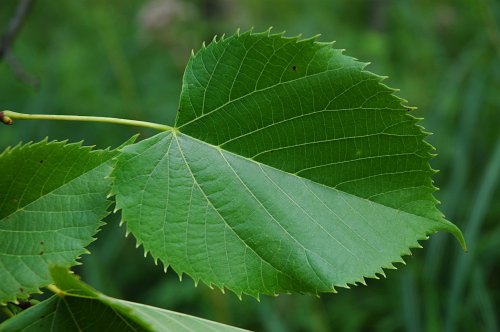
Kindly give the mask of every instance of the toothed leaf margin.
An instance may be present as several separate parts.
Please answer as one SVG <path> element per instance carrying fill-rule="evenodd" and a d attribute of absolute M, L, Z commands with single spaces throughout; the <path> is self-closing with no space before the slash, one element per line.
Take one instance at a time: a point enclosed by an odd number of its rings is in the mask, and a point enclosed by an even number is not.
<path fill-rule="evenodd" d="M 364 70 L 366 65 L 315 39 L 288 38 L 268 32 L 261 33 L 248 32 L 213 41 L 191 57 L 185 72 L 175 129 L 123 148 L 113 174 L 113 193 L 128 229 L 154 258 L 173 268 L 180 276 L 185 273 L 208 284 L 257 297 L 261 294 L 333 292 L 337 286 L 346 287 L 384 274 L 383 268 L 390 268 L 428 235 L 440 230 L 451 232 L 464 244 L 460 231 L 443 217 L 437 208 L 431 176 L 434 172 L 429 165 L 431 146 L 424 141 L 426 134 L 392 90 L 381 83 L 384 78 Z"/>
<path fill-rule="evenodd" d="M 0 245 L 0 303 L 25 299 L 32 293 L 39 292 L 39 288 L 48 285 L 51 281 L 48 269 L 49 264 L 57 264 L 71 266 L 78 264 L 77 259 L 83 254 L 89 252 L 84 248 L 93 241 L 110 204 L 106 197 L 110 187 L 110 180 L 105 178 L 110 174 L 112 166 L 111 160 L 119 152 L 107 150 L 95 150 L 77 143 L 58 142 L 45 140 L 37 143 L 21 145 L 6 149 L 0 156 Z"/>

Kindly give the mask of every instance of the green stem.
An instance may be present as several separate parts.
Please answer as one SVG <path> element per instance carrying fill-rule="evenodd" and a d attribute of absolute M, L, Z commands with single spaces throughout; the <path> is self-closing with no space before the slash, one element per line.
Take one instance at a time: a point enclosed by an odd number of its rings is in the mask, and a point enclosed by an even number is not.
<path fill-rule="evenodd" d="M 60 296 L 64 296 L 65 294 L 65 292 L 60 289 L 55 285 L 54 284 L 50 284 L 45 287 L 55 294 Z"/>
<path fill-rule="evenodd" d="M 13 120 L 53 120 L 70 121 L 93 122 L 110 123 L 134 126 L 155 129 L 155 130 L 164 131 L 174 130 L 174 128 L 170 126 L 161 124 L 142 121 L 108 117 L 88 116 L 59 115 L 39 114 L 26 114 L 9 111 L 0 112 L 0 122 L 9 125 L 13 124 Z"/>

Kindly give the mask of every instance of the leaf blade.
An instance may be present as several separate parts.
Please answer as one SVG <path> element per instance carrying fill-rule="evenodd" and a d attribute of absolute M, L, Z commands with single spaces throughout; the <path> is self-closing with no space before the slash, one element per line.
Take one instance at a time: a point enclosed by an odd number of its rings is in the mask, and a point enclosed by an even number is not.
<path fill-rule="evenodd" d="M 274 295 L 283 292 L 332 292 L 335 286 L 346 286 L 355 282 L 364 283 L 364 277 L 376 277 L 377 273 L 383 274 L 382 267 L 391 268 L 393 262 L 402 262 L 400 255 L 409 254 L 408 247 L 419 247 L 417 240 L 425 239 L 427 234 L 442 229 L 448 229 L 448 225 L 400 211 L 319 184 L 222 150 L 182 134 L 164 133 L 122 150 L 122 158 L 133 162 L 119 160 L 114 175 L 117 179 L 125 177 L 119 172 L 138 173 L 142 166 L 134 163 L 132 158 L 139 156 L 145 160 L 163 160 L 165 164 L 156 164 L 154 169 L 163 169 L 168 176 L 161 178 L 157 177 L 151 182 L 139 181 L 145 185 L 139 189 L 127 180 L 127 189 L 118 184 L 117 207 L 122 208 L 128 229 L 154 258 L 172 266 L 179 273 L 187 273 L 197 281 L 201 279 L 222 288 L 226 287 L 238 294 L 244 293 L 257 296 L 261 293 Z M 163 189 L 172 187 L 176 189 L 156 208 L 149 206 L 147 215 L 142 215 L 143 207 L 141 202 L 155 200 L 163 194 Z M 309 280 L 311 273 L 315 275 L 316 281 Z M 124 204 L 122 197 L 127 197 L 129 204 Z M 398 241 L 393 242 L 394 234 L 398 234 Z M 334 255 L 325 255 L 325 248 Z M 370 223 L 364 215 L 371 215 Z"/>
<path fill-rule="evenodd" d="M 75 265 L 77 257 L 86 252 L 85 247 L 94 240 L 93 236 L 100 226 L 110 202 L 105 198 L 111 181 L 103 179 L 111 173 L 110 159 L 118 152 L 104 150 L 91 152 L 90 148 L 63 142 L 43 142 L 21 146 L 6 151 L 0 157 L 0 167 L 4 173 L 0 177 L 1 188 L 9 188 L 0 192 L 1 209 L 0 214 L 0 279 L 6 280 L 0 287 L 0 302 L 26 298 L 29 294 L 50 283 L 48 264 Z"/>
<path fill-rule="evenodd" d="M 117 299 L 109 297 L 93 289 L 79 280 L 64 268 L 59 266 L 52 266 L 51 271 L 52 278 L 59 289 L 59 293 L 0 324 L 0 331 L 38 331 L 42 330 L 69 331 L 75 330 L 129 331 L 227 331 L 243 331 L 242 329 L 175 312 L 141 304 Z"/>
<path fill-rule="evenodd" d="M 191 57 L 185 73 L 176 129 L 123 149 L 113 174 L 117 208 L 121 208 L 129 230 L 153 257 L 172 267 L 179 274 L 185 273 L 208 284 L 255 296 L 291 291 L 312 293 L 334 291 L 334 287 L 366 282 L 364 278 L 383 274 L 383 268 L 390 268 L 429 234 L 441 230 L 452 232 L 463 245 L 463 237 L 457 227 L 445 220 L 437 208 L 431 176 L 434 172 L 428 164 L 432 147 L 424 141 L 426 135 L 391 89 L 381 83 L 382 77 L 364 71 L 365 65 L 314 39 L 301 41 L 276 35 L 246 33 L 214 42 Z"/>
<path fill-rule="evenodd" d="M 397 208 L 412 210 L 411 203 L 416 196 L 431 202 L 435 189 L 429 179 L 433 172 L 429 165 L 431 145 L 420 143 L 426 135 L 414 124 L 418 121 L 408 114 L 408 108 L 401 105 L 403 100 L 393 95 L 394 90 L 380 83 L 384 78 L 364 70 L 365 65 L 324 43 L 318 43 L 313 39 L 286 38 L 266 32 L 261 34 L 246 33 L 213 43 L 191 58 L 186 70 L 176 126 L 184 133 L 227 150 L 329 186 Z M 428 218 L 443 219 L 433 203 L 424 211 L 416 210 Z M 231 100 L 232 86 L 236 82 L 241 86 L 239 95 Z M 266 61 L 256 61 L 266 50 L 273 55 Z M 264 84 L 259 81 L 262 77 L 270 77 Z M 405 194 L 394 192 L 405 189 Z M 207 60 L 207 53 L 212 56 Z"/>

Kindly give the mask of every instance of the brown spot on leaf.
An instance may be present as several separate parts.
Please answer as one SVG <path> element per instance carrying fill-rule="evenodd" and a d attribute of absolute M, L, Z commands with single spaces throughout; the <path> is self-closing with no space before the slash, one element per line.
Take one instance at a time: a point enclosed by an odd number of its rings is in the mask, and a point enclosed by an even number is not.
<path fill-rule="evenodd" d="M 20 293 L 21 292 L 24 292 L 24 289 L 23 288 L 19 288 Z"/>
<path fill-rule="evenodd" d="M 39 255 L 43 255 L 44 253 L 43 249 L 42 251 L 40 251 Z"/>
<path fill-rule="evenodd" d="M 293 65 L 292 67 L 292 71 L 294 71 L 294 73 L 297 69 L 296 65 Z"/>

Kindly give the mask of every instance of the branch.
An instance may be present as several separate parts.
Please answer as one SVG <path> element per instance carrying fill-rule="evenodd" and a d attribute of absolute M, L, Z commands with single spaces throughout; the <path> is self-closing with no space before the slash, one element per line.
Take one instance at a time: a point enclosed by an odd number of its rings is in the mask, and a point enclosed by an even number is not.
<path fill-rule="evenodd" d="M 36 89 L 39 88 L 40 84 L 39 80 L 34 76 L 30 74 L 26 71 L 23 68 L 21 64 L 12 53 L 13 52 L 8 52 L 5 57 L 6 62 L 14 72 L 15 76 L 20 80 Z"/>
<path fill-rule="evenodd" d="M 28 13 L 34 2 L 34 0 L 21 0 L 17 7 L 15 15 L 10 21 L 5 32 L 0 39 L 0 61 L 5 58 L 6 62 L 20 80 L 30 85 L 36 89 L 39 85 L 38 80 L 34 77 L 26 72 L 11 52 L 11 49 L 16 36 L 20 30 L 22 25 L 23 24 Z"/>
<path fill-rule="evenodd" d="M 33 4 L 34 0 L 21 0 L 16 10 L 15 16 L 11 19 L 7 28 L 7 31 L 5 32 L 0 40 L 0 60 L 4 58 L 11 48 L 15 38 L 20 29 L 29 10 Z"/>

